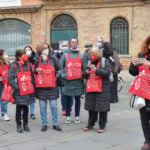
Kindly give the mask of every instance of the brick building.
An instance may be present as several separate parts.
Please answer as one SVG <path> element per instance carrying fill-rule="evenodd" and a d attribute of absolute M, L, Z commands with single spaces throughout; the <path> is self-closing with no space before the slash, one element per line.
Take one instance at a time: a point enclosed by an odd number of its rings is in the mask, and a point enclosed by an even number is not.
<path fill-rule="evenodd" d="M 58 42 L 64 40 L 68 40 L 73 37 L 78 38 L 79 42 L 79 47 L 82 52 L 84 51 L 84 44 L 88 42 L 95 44 L 95 40 L 97 35 L 103 35 L 107 37 L 110 41 L 113 47 L 117 49 L 117 50 L 120 55 L 121 60 L 127 68 L 130 61 L 131 57 L 136 55 L 139 51 L 142 40 L 149 35 L 150 31 L 150 22 L 149 18 L 150 14 L 150 0 L 1 0 L 0 5 L 0 47 L 5 49 L 10 56 L 14 55 L 16 49 L 22 48 L 26 45 L 32 45 L 33 50 L 39 42 L 44 41 L 51 43 L 54 48 L 58 49 Z"/>

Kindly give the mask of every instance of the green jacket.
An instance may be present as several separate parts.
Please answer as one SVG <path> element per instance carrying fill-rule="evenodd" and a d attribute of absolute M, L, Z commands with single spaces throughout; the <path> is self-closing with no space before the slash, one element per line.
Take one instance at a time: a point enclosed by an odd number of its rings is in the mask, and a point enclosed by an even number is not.
<path fill-rule="evenodd" d="M 74 97 L 75 96 L 81 96 L 84 92 L 84 83 L 83 79 L 71 80 L 67 80 L 67 75 L 66 66 L 66 62 L 68 58 L 68 54 L 69 52 L 70 54 L 71 59 L 76 59 L 77 57 L 78 52 L 80 54 L 79 56 L 81 59 L 81 54 L 77 51 L 75 51 L 69 50 L 68 53 L 65 54 L 64 53 L 61 59 L 61 63 L 64 69 L 62 77 L 63 77 L 64 85 L 64 87 L 62 87 L 62 93 L 68 96 Z M 82 66 L 82 70 L 83 72 L 83 68 Z"/>

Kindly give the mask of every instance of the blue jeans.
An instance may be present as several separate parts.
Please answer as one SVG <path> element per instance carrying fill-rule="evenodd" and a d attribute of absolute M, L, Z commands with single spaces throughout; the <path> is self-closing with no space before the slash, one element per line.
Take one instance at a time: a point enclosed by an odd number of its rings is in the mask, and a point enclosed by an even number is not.
<path fill-rule="evenodd" d="M 47 116 L 47 102 L 49 101 L 49 105 L 51 110 L 52 119 L 54 127 L 55 126 L 59 125 L 58 124 L 58 115 L 57 104 L 57 100 L 40 100 L 39 99 L 40 111 L 42 123 L 42 125 L 48 125 Z"/>
<path fill-rule="evenodd" d="M 31 103 L 33 104 L 30 104 L 30 115 L 34 115 L 35 113 L 35 103 Z"/>
<path fill-rule="evenodd" d="M 0 100 L 1 106 L 1 113 L 2 115 L 7 114 L 7 102 L 5 101 Z M 3 88 L 3 82 L 0 82 L 0 98 L 2 96 Z"/>
<path fill-rule="evenodd" d="M 61 91 L 61 101 L 62 107 L 62 111 L 66 111 L 66 101 L 65 96 Z M 71 102 L 71 108 L 73 105 L 73 98 L 72 96 L 70 100 Z"/>

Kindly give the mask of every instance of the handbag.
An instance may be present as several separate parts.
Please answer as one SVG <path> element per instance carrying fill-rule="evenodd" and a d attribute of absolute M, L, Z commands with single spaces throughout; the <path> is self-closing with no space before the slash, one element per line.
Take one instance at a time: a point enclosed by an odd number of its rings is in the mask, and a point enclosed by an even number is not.
<path fill-rule="evenodd" d="M 7 81 L 4 85 L 4 89 L 1 97 L 0 100 L 4 100 L 5 101 L 14 103 L 15 101 L 13 97 L 12 98 L 13 89 L 12 88 L 8 83 Z"/>
<path fill-rule="evenodd" d="M 141 97 L 134 95 L 132 95 L 130 101 L 130 107 L 136 109 L 134 110 L 139 110 L 144 107 L 146 106 L 145 99 Z"/>

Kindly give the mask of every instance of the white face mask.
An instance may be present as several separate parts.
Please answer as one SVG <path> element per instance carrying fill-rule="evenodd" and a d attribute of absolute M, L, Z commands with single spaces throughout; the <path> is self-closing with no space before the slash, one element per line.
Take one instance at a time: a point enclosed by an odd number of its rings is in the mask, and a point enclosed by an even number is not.
<path fill-rule="evenodd" d="M 32 52 L 33 51 L 28 50 L 27 52 L 26 50 L 26 54 L 29 58 L 31 56 Z"/>
<path fill-rule="evenodd" d="M 4 59 L 8 59 L 8 55 L 6 53 L 3 57 Z"/>
<path fill-rule="evenodd" d="M 103 43 L 97 42 L 96 45 L 98 48 L 102 48 L 103 47 Z"/>
<path fill-rule="evenodd" d="M 46 57 L 49 53 L 49 49 L 44 49 L 41 53 L 42 55 L 46 55 Z"/>
<path fill-rule="evenodd" d="M 47 61 L 47 56 L 45 55 L 41 55 L 42 59 L 45 61 Z"/>
<path fill-rule="evenodd" d="M 62 47 L 62 51 L 65 51 L 69 49 L 68 47 Z"/>

